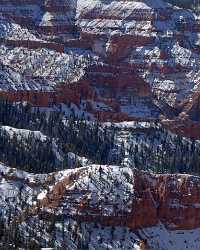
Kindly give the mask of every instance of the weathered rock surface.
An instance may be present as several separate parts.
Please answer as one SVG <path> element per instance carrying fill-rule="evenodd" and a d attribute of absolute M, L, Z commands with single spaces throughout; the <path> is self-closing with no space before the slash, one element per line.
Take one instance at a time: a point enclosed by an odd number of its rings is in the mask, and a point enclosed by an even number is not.
<path fill-rule="evenodd" d="M 200 58 L 199 17 L 190 11 L 174 7 L 161 0 L 125 1 L 104 1 L 100 0 L 90 1 L 75 0 L 71 1 L 16 1 L 12 0 L 7 1 L 1 0 L 0 5 L 1 18 L 0 23 L 1 30 L 0 51 L 3 65 L 13 71 L 13 80 L 16 73 L 20 75 L 21 81 L 5 81 L 0 87 L 2 91 L 0 95 L 13 101 L 26 100 L 37 106 L 51 106 L 62 102 L 66 103 L 73 102 L 83 111 L 92 113 L 101 121 L 110 120 L 120 121 L 127 120 L 159 120 L 161 115 L 165 119 L 172 120 L 167 124 L 176 132 L 190 137 L 199 138 L 199 96 L 200 68 L 198 63 Z M 8 77 L 4 70 L 2 81 Z M 174 121 L 181 120 L 181 128 Z M 84 103 L 84 108 L 79 104 Z"/>
<path fill-rule="evenodd" d="M 99 171 L 97 165 L 87 169 L 76 170 L 55 184 L 51 191 L 40 201 L 40 205 L 43 207 L 43 211 L 55 211 L 55 207 L 57 207 L 56 211 L 58 216 L 61 211 L 66 210 L 74 218 L 83 221 L 96 221 L 106 225 L 125 225 L 133 229 L 140 229 L 155 226 L 160 222 L 170 230 L 188 230 L 200 227 L 200 178 L 189 175 L 171 175 L 167 174 L 161 175 L 156 175 L 136 170 L 124 169 L 119 169 L 115 166 L 115 175 L 119 170 L 119 174 L 115 176 L 115 181 L 111 185 L 113 190 L 109 198 L 107 191 L 108 187 L 101 191 L 101 199 L 97 191 L 99 185 L 103 185 L 104 180 L 109 181 L 109 175 L 110 167 L 101 166 L 103 170 L 103 177 L 99 176 Z M 116 198 L 115 187 L 118 191 L 130 189 L 128 193 L 124 192 L 123 198 L 118 197 L 121 201 L 118 200 L 120 207 L 116 207 L 114 201 Z M 81 185 L 85 185 L 90 182 L 90 178 L 96 186 L 97 190 L 89 187 L 88 189 L 81 189 Z M 128 199 L 124 198 L 129 194 Z M 123 175 L 125 172 L 125 180 Z M 90 177 L 88 180 L 88 174 Z"/>
<path fill-rule="evenodd" d="M 52 221 L 52 218 L 57 220 L 57 225 L 64 217 L 66 222 L 80 220 L 85 224 L 90 228 L 98 235 L 106 231 L 106 235 L 102 242 L 113 241 L 117 244 L 117 241 L 124 242 L 125 240 L 125 245 L 118 245 L 120 249 L 149 249 L 156 250 L 160 249 L 167 250 L 186 250 L 188 249 L 195 250 L 199 249 L 200 243 L 199 228 L 199 189 L 200 181 L 199 177 L 184 175 L 154 175 L 126 168 L 115 166 L 101 166 L 102 169 L 101 176 L 99 170 L 100 166 L 94 165 L 83 168 L 67 170 L 49 174 L 32 174 L 0 164 L 0 181 L 1 195 L 0 210 L 3 216 L 7 217 L 7 213 L 12 205 L 15 210 L 15 214 L 17 221 L 21 226 L 22 233 L 26 233 L 24 226 L 27 224 L 32 226 L 32 230 L 36 230 L 35 223 L 36 218 L 45 225 Z M 23 201 L 29 204 L 29 209 L 20 208 L 17 198 L 22 192 L 21 187 L 22 184 L 26 192 L 26 196 L 22 196 Z M 97 246 L 98 238 L 88 241 L 96 249 L 102 249 L 102 245 Z M 40 230 L 41 234 L 46 236 L 49 242 L 49 237 L 48 230 L 43 226 Z M 110 227 L 102 227 L 98 224 L 90 223 L 86 222 L 99 222 Z M 67 245 L 71 244 L 71 239 L 66 239 Z M 65 231 L 68 237 L 71 231 L 71 226 L 69 231 Z M 124 225 L 128 226 L 134 230 L 128 230 Z M 58 245 L 62 239 L 57 237 Z M 73 248 L 74 243 L 70 249 L 78 249 L 78 247 Z M 124 236 L 123 231 L 125 231 L 128 237 Z M 114 237 L 110 236 L 114 230 Z M 9 206 L 5 203 L 10 200 Z M 192 229 L 193 230 L 178 230 L 181 229 Z M 119 206 L 117 211 L 116 203 Z M 102 231 L 98 231 L 100 227 Z M 89 183 L 93 185 L 86 185 Z M 114 228 L 116 226 L 123 226 Z"/>
<path fill-rule="evenodd" d="M 141 198 L 141 203 L 143 203 L 142 207 L 135 205 L 135 211 L 142 211 L 144 215 L 140 217 L 133 215 L 133 217 L 140 227 L 140 224 L 147 224 L 144 226 L 150 226 L 154 221 L 155 225 L 160 220 L 168 229 L 175 230 L 190 229 L 199 227 L 200 223 L 200 178 L 192 176 L 186 175 L 154 175 L 144 174 L 140 172 L 135 175 L 136 186 L 136 190 Z"/>

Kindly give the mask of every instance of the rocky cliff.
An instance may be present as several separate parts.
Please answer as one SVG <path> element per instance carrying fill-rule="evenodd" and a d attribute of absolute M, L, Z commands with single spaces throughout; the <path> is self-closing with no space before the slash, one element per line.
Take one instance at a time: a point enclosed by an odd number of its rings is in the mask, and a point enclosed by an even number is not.
<path fill-rule="evenodd" d="M 188 167 L 192 173 L 198 172 L 200 142 L 176 136 L 175 134 L 200 140 L 200 65 L 200 17 L 192 11 L 180 8 L 161 0 L 115 0 L 0 0 L 0 98 L 15 102 L 28 102 L 33 106 L 45 111 L 61 111 L 55 119 L 60 121 L 53 130 L 46 122 L 44 113 L 35 117 L 36 123 L 28 121 L 32 113 L 27 106 L 28 113 L 24 114 L 25 125 L 16 117 L 11 125 L 4 118 L 4 114 L 18 114 L 16 110 L 12 112 L 8 103 L 2 117 L 1 135 L 8 133 L 7 138 L 13 139 L 15 146 L 19 137 L 30 138 L 35 134 L 44 139 L 46 126 L 54 134 L 48 134 L 56 161 L 61 163 L 66 155 L 68 167 L 72 168 L 80 164 L 81 168 L 64 170 L 46 174 L 29 174 L 20 170 L 10 168 L 0 164 L 0 211 L 6 222 L 13 219 L 19 223 L 19 230 L 23 233 L 37 225 L 44 236 L 40 245 L 47 246 L 51 240 L 60 249 L 66 241 L 70 249 L 80 249 L 83 243 L 91 244 L 91 249 L 162 249 L 166 250 L 183 249 L 200 249 L 200 177 L 184 174 L 156 174 L 135 170 L 135 166 L 156 171 L 187 172 Z M 86 125 L 80 122 L 73 133 L 78 130 L 77 145 L 72 145 L 65 140 L 73 130 L 65 134 L 65 127 L 67 123 L 60 118 L 62 112 L 65 116 L 76 115 L 91 120 L 100 120 L 99 127 L 94 126 L 98 140 L 103 143 L 98 136 L 99 131 L 106 135 L 115 131 L 111 142 L 98 148 L 102 156 L 106 147 L 106 162 L 102 160 L 98 166 L 94 155 L 85 155 L 87 143 L 76 153 L 77 146 L 82 143 Z M 106 166 L 109 161 L 120 156 L 122 160 L 114 166 Z M 167 133 L 159 123 L 160 122 L 174 133 Z M 53 226 L 57 242 L 50 232 Z M 43 129 L 44 135 L 40 134 L 39 129 Z M 58 134 L 63 140 L 61 144 L 59 140 Z M 26 145 L 19 150 L 27 150 Z M 82 224 L 84 234 L 80 234 Z M 18 126 L 12 129 L 7 125 Z M 50 224 L 55 220 L 55 225 Z"/>
<path fill-rule="evenodd" d="M 48 194 L 40 201 L 40 205 L 48 211 L 52 208 L 55 214 L 55 206 L 58 217 L 64 207 L 62 206 L 67 206 L 67 210 L 74 218 L 89 222 L 94 221 L 102 223 L 105 225 L 126 226 L 134 230 L 155 226 L 161 222 L 169 230 L 187 230 L 200 227 L 200 178 L 188 175 L 155 175 L 127 168 L 96 166 L 91 167 L 74 171 L 60 181 L 59 180 Z M 98 193 L 98 185 L 104 185 L 104 181 L 108 183 L 108 187 L 104 186 L 104 190 Z M 90 185 L 91 180 L 95 188 L 84 189 L 81 187 Z M 112 185 L 110 181 L 113 177 L 115 180 Z M 109 198 L 109 189 L 113 190 Z M 68 205 L 65 202 L 69 200 Z M 73 200 L 73 204 L 69 202 Z"/>
<path fill-rule="evenodd" d="M 44 223 L 42 229 L 38 227 L 38 232 L 45 233 L 45 239 L 43 237 L 40 244 L 45 245 L 45 240 L 49 243 L 51 230 L 52 220 L 56 221 L 55 228 L 56 246 L 60 247 L 64 239 L 60 236 L 64 227 L 69 236 L 74 231 L 75 221 L 86 227 L 86 231 L 83 236 L 86 242 L 95 249 L 104 249 L 104 245 L 109 243 L 112 249 L 114 243 L 120 249 L 132 247 L 132 249 L 149 249 L 156 250 L 161 249 L 165 250 L 178 249 L 199 249 L 200 245 L 199 231 L 200 221 L 199 215 L 200 203 L 200 178 L 195 176 L 187 175 L 155 175 L 125 167 L 92 165 L 82 168 L 57 172 L 47 175 L 35 175 L 0 165 L 1 172 L 0 177 L 0 187 L 3 192 L 1 197 L 0 208 L 4 217 L 7 213 L 6 199 L 10 199 L 10 208 L 15 207 L 15 215 L 20 226 L 20 230 L 25 230 L 26 226 L 40 225 Z M 21 193 L 22 202 L 26 198 L 29 205 L 29 209 L 21 209 L 19 201 L 15 198 Z M 72 235 L 70 238 L 64 238 L 68 245 L 72 244 L 72 249 L 77 249 L 78 244 Z M 93 240 L 93 232 L 90 237 L 87 236 L 91 229 L 96 234 L 101 235 L 103 241 Z M 120 241 L 122 245 L 118 246 L 116 241 Z M 23 184 L 23 190 L 19 184 L 19 183 Z M 102 236 L 102 230 L 106 233 Z M 7 192 L 8 187 L 11 192 Z M 122 230 L 119 234 L 118 230 Z"/>
<path fill-rule="evenodd" d="M 9 1 L 0 1 L 1 24 L 1 44 L 0 51 L 3 71 L 2 76 L 1 95 L 13 101 L 25 100 L 39 106 L 50 106 L 54 104 L 74 102 L 79 108 L 92 113 L 101 120 L 114 120 L 118 121 L 129 120 L 156 120 L 163 119 L 169 121 L 165 124 L 177 132 L 191 137 L 200 138 L 199 133 L 193 131 L 190 127 L 199 127 L 199 70 L 198 61 L 200 56 L 199 39 L 200 24 L 198 16 L 191 11 L 178 8 L 160 0 L 154 1 L 149 0 L 141 1 L 75 1 L 17 1 L 11 0 Z M 13 78 L 9 81 L 5 80 L 7 70 L 12 71 Z M 85 108 L 79 106 L 81 102 L 85 102 Z M 94 107 L 97 102 L 100 108 Z M 183 124 L 180 130 L 178 123 Z"/>
<path fill-rule="evenodd" d="M 186 175 L 157 175 L 155 176 L 147 174 L 143 174 L 140 172 L 135 175 L 136 188 L 136 192 L 139 198 L 139 207 L 136 205 L 133 211 L 143 211 L 143 213 L 139 215 L 141 217 L 135 216 L 135 220 L 139 227 L 141 222 L 143 224 L 155 224 L 160 220 L 168 229 L 175 230 L 190 229 L 199 227 L 200 218 L 199 217 L 199 213 L 200 209 L 199 204 L 200 196 L 199 181 L 199 177 L 197 177 Z M 150 216 L 146 217 L 145 214 L 150 214 Z M 137 221 L 139 217 L 139 222 Z"/>

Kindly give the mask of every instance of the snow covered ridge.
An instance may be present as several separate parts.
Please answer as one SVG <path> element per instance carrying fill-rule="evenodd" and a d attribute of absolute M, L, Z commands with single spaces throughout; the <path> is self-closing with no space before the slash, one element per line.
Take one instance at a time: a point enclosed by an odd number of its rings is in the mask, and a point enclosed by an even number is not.
<path fill-rule="evenodd" d="M 55 184 L 50 187 L 50 189 L 39 194 L 39 206 L 45 219 L 46 214 L 54 214 L 59 218 L 63 214 L 77 220 L 90 222 L 94 221 L 111 226 L 127 226 L 133 229 L 143 228 L 157 225 L 160 220 L 169 230 L 192 229 L 200 227 L 198 216 L 200 207 L 199 193 L 200 181 L 199 177 L 187 175 L 155 175 L 133 169 L 127 167 L 91 165 L 84 168 L 69 170 L 54 175 L 55 180 Z M 145 218 L 147 211 L 150 216 Z M 187 216 L 191 213 L 191 217 Z"/>
<path fill-rule="evenodd" d="M 12 225 L 16 217 L 19 224 L 19 230 L 25 238 L 31 228 L 32 232 L 38 240 L 39 234 L 43 235 L 40 242 L 41 246 L 52 247 L 50 240 L 52 236 L 48 228 L 53 216 L 55 224 L 54 228 L 56 237 L 55 247 L 62 247 L 65 241 L 68 245 L 72 244 L 73 237 L 67 238 L 71 233 L 69 227 L 73 225 L 80 223 L 84 234 L 83 238 L 95 249 L 106 249 L 107 244 L 111 244 L 109 249 L 116 249 L 113 244 L 117 244 L 117 249 L 128 249 L 131 245 L 133 249 L 144 249 L 140 246 L 144 245 L 150 249 L 156 250 L 161 249 L 165 250 L 178 249 L 198 249 L 200 245 L 199 231 L 198 227 L 200 227 L 198 217 L 200 206 L 199 194 L 200 178 L 188 175 L 155 175 L 129 168 L 116 166 L 90 165 L 84 168 L 62 171 L 46 175 L 36 175 L 10 168 L 2 164 L 0 165 L 0 191 L 1 195 L 0 204 L 0 210 L 3 217 L 8 223 L 8 225 Z M 126 232 L 125 241 L 117 234 L 124 235 L 124 229 Z M 78 249 L 78 243 L 74 243 L 72 249 Z M 93 232 L 89 240 L 88 235 L 91 229 Z M 61 233 L 64 227 L 65 235 Z M 101 234 L 101 240 L 96 236 Z M 27 204 L 29 207 L 28 211 L 26 208 Z M 116 237 L 112 238 L 113 233 Z M 7 215 L 11 212 L 11 216 Z M 101 233 L 106 232 L 106 235 Z"/>
<path fill-rule="evenodd" d="M 11 137 L 13 137 L 15 135 L 20 138 L 22 137 L 27 138 L 32 135 L 38 139 L 42 141 L 44 141 L 48 138 L 39 131 L 33 131 L 22 129 L 17 129 L 12 127 L 6 126 L 1 126 L 1 128 L 2 130 L 7 132 L 10 136 Z"/>

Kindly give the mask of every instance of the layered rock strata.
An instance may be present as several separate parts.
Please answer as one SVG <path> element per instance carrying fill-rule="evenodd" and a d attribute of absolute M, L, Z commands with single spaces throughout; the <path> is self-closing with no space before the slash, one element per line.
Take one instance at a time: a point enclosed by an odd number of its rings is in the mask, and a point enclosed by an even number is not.
<path fill-rule="evenodd" d="M 100 120 L 113 120 L 117 121 L 128 120 L 169 120 L 168 124 L 170 128 L 173 121 L 172 130 L 189 137 L 199 138 L 199 133 L 191 131 L 191 124 L 195 123 L 194 128 L 198 127 L 199 117 L 199 72 L 200 47 L 199 32 L 200 28 L 199 16 L 188 10 L 181 9 L 168 4 L 161 0 L 154 1 L 150 0 L 138 1 L 86 1 L 43 1 L 5 1 L 0 1 L 1 25 L 2 32 L 0 54 L 4 55 L 10 54 L 3 63 L 12 69 L 19 68 L 17 72 L 27 81 L 33 80 L 39 87 L 33 89 L 25 83 L 23 88 L 17 88 L 17 81 L 14 91 L 7 80 L 8 88 L 2 88 L 1 96 L 14 101 L 23 99 L 37 106 L 50 106 L 62 102 L 67 103 L 71 102 L 78 105 L 82 102 L 86 106 L 77 106 L 84 111 L 91 112 Z M 35 76 L 35 61 L 31 60 L 40 52 L 42 57 L 44 51 L 48 51 L 48 60 L 44 52 L 44 59 L 40 58 L 40 83 Z M 64 70 L 58 77 L 51 77 L 57 74 L 58 70 L 54 68 L 54 63 Z M 71 59 L 63 65 L 62 60 L 70 54 Z M 177 123 L 180 119 L 184 127 L 180 129 Z M 30 57 L 30 62 L 24 61 L 25 57 Z M 42 87 L 49 84 L 50 88 Z M 54 57 L 52 65 L 51 57 Z M 72 71 L 68 72 L 72 65 Z M 70 80 L 66 76 L 70 74 Z"/>

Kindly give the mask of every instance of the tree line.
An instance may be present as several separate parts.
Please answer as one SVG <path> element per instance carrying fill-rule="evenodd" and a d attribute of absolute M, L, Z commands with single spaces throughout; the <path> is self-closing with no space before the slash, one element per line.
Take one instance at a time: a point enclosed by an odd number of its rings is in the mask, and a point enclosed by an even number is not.
<path fill-rule="evenodd" d="M 128 143 L 120 138 L 119 132 L 116 127 L 112 125 L 109 127 L 103 126 L 97 121 L 92 122 L 87 120 L 83 117 L 78 119 L 73 111 L 69 118 L 63 114 L 62 110 L 54 112 L 42 112 L 38 109 L 35 113 L 29 104 L 16 104 L 1 100 L 0 103 L 0 125 L 5 125 L 21 129 L 25 129 L 33 131 L 40 131 L 47 137 L 46 141 L 42 141 L 32 132 L 29 136 L 18 138 L 18 135 L 11 136 L 3 130 L 0 130 L 0 161 L 4 162 L 12 167 L 16 167 L 34 173 L 47 173 L 58 170 L 82 166 L 79 156 L 87 158 L 92 163 L 97 164 L 120 165 L 125 164 L 125 159 L 128 159 L 130 165 L 139 169 L 152 170 L 155 172 L 163 173 L 167 172 L 174 173 L 191 173 L 200 174 L 200 144 L 198 141 L 186 139 L 180 136 L 172 134 L 160 125 L 152 124 L 147 133 L 134 131 L 130 133 Z M 69 152 L 73 152 L 76 158 L 72 167 L 69 163 Z M 61 157 L 58 159 L 54 146 L 55 143 Z"/>

